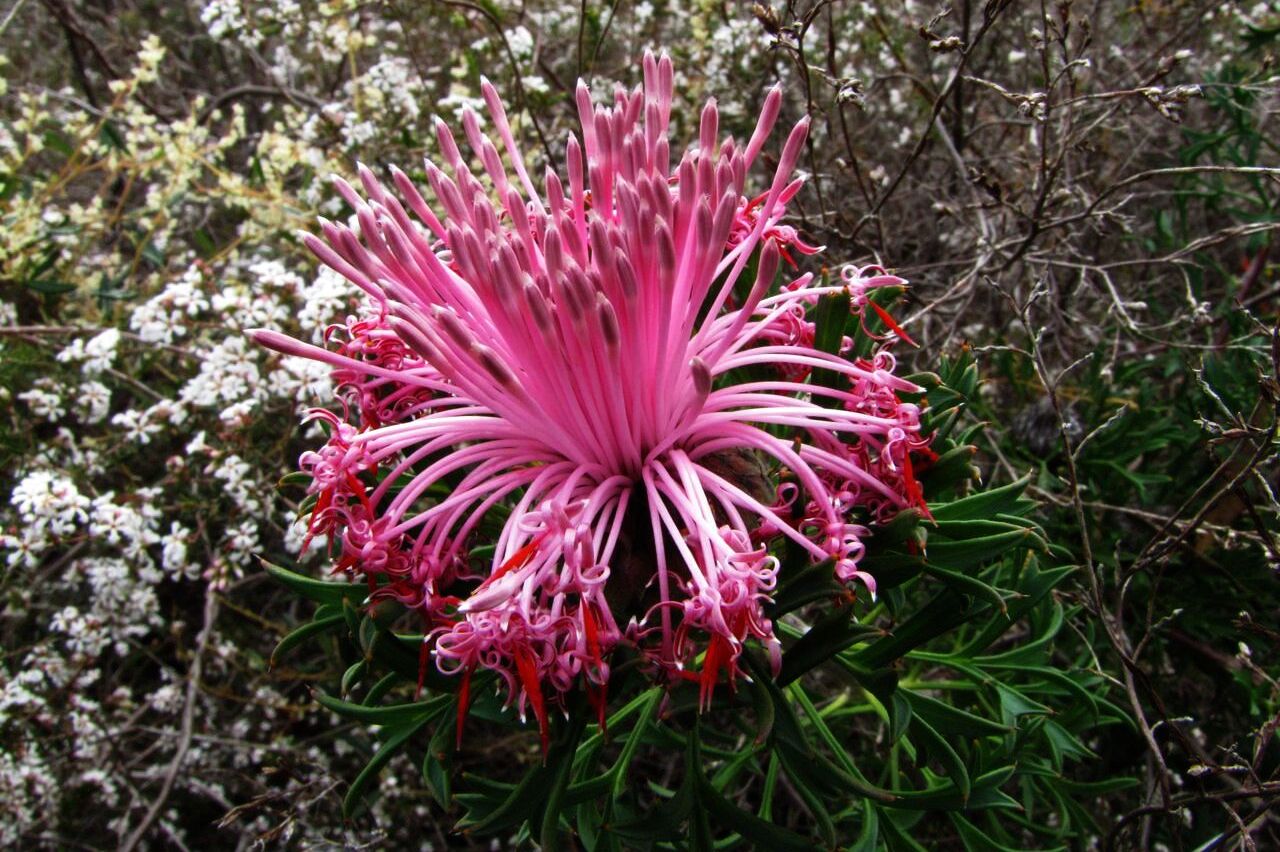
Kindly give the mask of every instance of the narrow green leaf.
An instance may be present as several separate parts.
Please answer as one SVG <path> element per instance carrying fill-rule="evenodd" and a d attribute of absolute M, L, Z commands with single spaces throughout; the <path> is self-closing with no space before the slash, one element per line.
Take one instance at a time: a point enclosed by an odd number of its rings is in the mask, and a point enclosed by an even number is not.
<path fill-rule="evenodd" d="M 949 503 L 930 507 L 935 519 L 941 521 L 991 518 L 998 514 L 1011 512 L 1016 506 L 1019 498 L 1030 481 L 1029 473 L 1018 480 L 1001 487 L 986 490 L 962 499 Z"/>
<path fill-rule="evenodd" d="M 809 770 L 813 767 L 804 756 L 794 754 L 790 748 L 782 747 L 777 750 L 783 770 L 792 781 L 792 787 L 799 795 L 814 818 L 816 831 L 828 849 L 836 846 L 836 831 L 831 815 L 822 800 L 811 787 L 815 780 Z"/>
<path fill-rule="evenodd" d="M 802 675 L 822 664 L 841 651 L 866 638 L 883 634 L 880 629 L 852 621 L 852 608 L 838 610 L 820 621 L 784 653 L 781 670 L 776 680 L 779 686 L 786 686 Z"/>
<path fill-rule="evenodd" d="M 941 763 L 947 775 L 954 783 L 963 801 L 967 801 L 971 791 L 970 777 L 966 765 L 952 746 L 942 735 L 922 718 L 917 718 L 912 729 L 914 737 L 918 737 L 929 754 Z"/>
<path fill-rule="evenodd" d="M 814 347 L 820 351 L 830 354 L 838 354 L 850 316 L 850 297 L 846 291 L 821 296 L 815 312 L 815 336 Z M 843 389 L 849 381 L 841 373 L 831 370 L 818 368 L 813 371 L 810 378 L 812 384 L 834 389 Z M 829 407 L 839 405 L 839 401 L 827 396 L 815 394 L 814 400 Z"/>
<path fill-rule="evenodd" d="M 1018 717 L 1025 715 L 1048 715 L 1053 711 L 1045 705 L 1030 698 L 1019 690 L 1007 684 L 995 682 L 994 685 L 998 695 L 1003 718 L 1007 725 L 1014 725 Z"/>
<path fill-rule="evenodd" d="M 1091 782 L 1084 782 L 1061 778 L 1054 781 L 1055 785 L 1075 795 L 1086 796 L 1099 796 L 1118 791 L 1137 787 L 1141 785 L 1141 781 L 1133 777 L 1120 777 Z"/>
<path fill-rule="evenodd" d="M 808 603 L 821 600 L 829 600 L 845 592 L 845 588 L 834 576 L 834 564 L 830 559 L 816 564 L 806 565 L 798 571 L 788 572 L 768 607 L 769 617 L 775 618 L 792 611 Z"/>
<path fill-rule="evenodd" d="M 343 675 L 340 684 L 340 690 L 342 695 L 349 695 L 354 687 L 364 675 L 368 668 L 368 662 L 365 660 L 359 660 L 348 668 Z"/>
<path fill-rule="evenodd" d="M 340 629 L 343 622 L 343 615 L 335 614 L 306 623 L 297 628 L 281 639 L 272 653 L 269 665 L 273 666 L 280 657 L 307 640 L 320 635 Z"/>
<path fill-rule="evenodd" d="M 950 631 L 971 619 L 974 609 L 962 596 L 948 589 L 940 594 L 904 622 L 896 626 L 889 635 L 860 650 L 844 654 L 842 658 L 866 670 L 873 670 L 883 668 L 934 638 Z"/>
<path fill-rule="evenodd" d="M 527 771 L 520 781 L 497 806 L 483 814 L 476 814 L 472 808 L 457 823 L 457 828 L 470 830 L 481 835 L 518 825 L 528 819 L 547 794 L 546 785 L 549 773 L 548 768 L 541 766 Z M 459 794 L 456 799 L 469 805 L 479 804 L 474 797 Z"/>
<path fill-rule="evenodd" d="M 343 601 L 349 599 L 358 603 L 363 601 L 369 594 L 366 586 L 358 584 L 326 582 L 306 577 L 260 558 L 260 562 L 269 575 L 302 596 L 321 604 L 331 604 L 341 606 Z"/>
<path fill-rule="evenodd" d="M 955 655 L 961 657 L 971 657 L 988 647 L 1007 631 L 1010 627 L 1037 606 L 1048 593 L 1074 571 L 1074 567 L 1064 567 L 1041 571 L 1037 568 L 1037 559 L 1028 556 L 1021 581 L 1014 587 L 1023 597 L 1014 601 L 1009 605 L 1007 621 L 993 619 Z"/>
<path fill-rule="evenodd" d="M 877 808 L 869 799 L 863 802 L 863 818 L 862 827 L 857 838 L 848 848 L 846 852 L 876 852 L 879 848 L 879 820 Z"/>
<path fill-rule="evenodd" d="M 972 789 L 967 798 L 962 796 L 956 784 L 952 780 L 933 788 L 921 791 L 897 791 L 898 798 L 886 806 L 910 810 L 948 811 L 953 810 L 978 810 L 990 808 L 1005 808 L 1022 809 L 1017 801 L 998 789 L 1004 783 L 1012 776 L 1016 767 L 1008 766 L 993 770 L 973 780 Z"/>
<path fill-rule="evenodd" d="M 988 600 L 1000 611 L 1002 615 L 1007 613 L 1007 605 L 1004 596 L 996 589 L 973 576 L 943 568 L 926 561 L 923 570 L 926 574 L 958 591 Z"/>
<path fill-rule="evenodd" d="M 411 736 L 427 723 L 430 717 L 425 715 L 417 719 L 409 721 L 400 726 L 386 728 L 383 732 L 386 738 L 378 750 L 353 781 L 343 802 L 343 816 L 349 819 L 363 800 L 366 790 L 378 773 Z"/>
<path fill-rule="evenodd" d="M 987 834 L 978 829 L 974 824 L 959 814 L 949 812 L 948 816 L 956 828 L 962 843 L 968 852 L 1023 852 L 997 842 Z M 1048 852 L 1056 852 L 1066 847 L 1055 847 Z"/>
<path fill-rule="evenodd" d="M 699 770 L 697 774 L 698 800 L 719 823 L 738 833 L 745 839 L 755 844 L 755 848 L 771 850 L 795 850 L 799 852 L 806 852 L 813 849 L 813 844 L 801 836 L 741 809 L 733 804 L 706 779 Z"/>
<path fill-rule="evenodd" d="M 318 692 L 313 696 L 323 706 L 341 716 L 369 724 L 387 726 L 407 725 L 422 718 L 429 719 L 440 714 L 448 707 L 451 696 L 439 696 L 427 701 L 395 705 L 371 706 L 349 702 Z"/>
<path fill-rule="evenodd" d="M 442 759 L 435 746 L 436 737 L 433 736 L 432 745 L 424 756 L 423 767 L 423 778 L 432 796 L 440 806 L 446 808 L 450 807 L 452 800 L 452 772 L 447 757 Z M 441 725 L 436 733 L 449 730 L 448 725 Z"/>
<path fill-rule="evenodd" d="M 367 706 L 373 706 L 377 705 L 385 695 L 401 681 L 401 677 L 395 672 L 392 672 L 385 675 L 376 682 L 370 689 L 361 703 Z"/>
<path fill-rule="evenodd" d="M 1044 550 L 1044 542 L 1034 531 L 1027 529 L 1016 529 L 993 535 L 958 541 L 931 539 L 926 552 L 926 558 L 929 563 L 951 570 L 959 570 L 992 561 L 1007 551 L 1017 547 Z"/>
<path fill-rule="evenodd" d="M 900 691 L 909 703 L 915 715 L 924 720 L 939 733 L 947 736 L 980 738 L 986 736 L 1002 736 L 1013 730 L 1009 726 L 978 716 L 917 692 L 905 689 Z"/>
<path fill-rule="evenodd" d="M 632 703 L 641 707 L 640 715 L 625 742 L 617 760 L 610 772 L 613 778 L 613 795 L 615 799 L 621 795 L 626 786 L 629 767 L 652 718 L 663 694 L 661 689 L 653 688 Z M 615 725 L 623 714 L 619 713 L 610 722 Z"/>
<path fill-rule="evenodd" d="M 44 295 L 51 296 L 60 295 L 76 291 L 78 288 L 75 283 L 50 279 L 29 280 L 26 284 L 28 288 Z"/>
<path fill-rule="evenodd" d="M 566 729 L 564 739 L 553 747 L 559 755 L 546 805 L 542 818 L 540 837 L 541 848 L 546 852 L 557 852 L 562 848 L 559 828 L 561 812 L 566 806 L 565 796 L 572 776 L 573 761 L 585 724 L 586 715 L 579 706 L 576 712 L 572 713 L 570 722 Z"/>

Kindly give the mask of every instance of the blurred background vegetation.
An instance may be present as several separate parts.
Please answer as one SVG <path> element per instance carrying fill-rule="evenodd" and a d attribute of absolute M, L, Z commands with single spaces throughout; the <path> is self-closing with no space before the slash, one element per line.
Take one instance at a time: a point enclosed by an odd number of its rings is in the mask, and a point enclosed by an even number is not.
<path fill-rule="evenodd" d="M 302 409 L 325 399 L 327 376 L 246 347 L 241 329 L 269 324 L 311 338 L 351 308 L 349 289 L 315 268 L 294 233 L 349 213 L 324 177 L 397 164 L 417 178 L 434 145 L 431 120 L 478 104 L 481 73 L 499 86 L 532 160 L 558 164 L 573 122 L 572 89 L 581 75 L 602 95 L 617 81 L 633 86 L 644 47 L 670 50 L 677 66 L 676 139 L 691 139 L 703 99 L 716 96 L 724 126 L 746 135 L 767 87 L 782 82 L 785 119 L 814 118 L 794 224 L 830 264 L 879 262 L 913 283 L 896 316 L 920 346 L 899 358 L 940 378 L 930 398 L 990 487 L 1023 480 L 1032 504 L 1000 505 L 1041 539 L 966 568 L 1004 602 L 963 596 L 971 616 L 892 658 L 906 711 L 878 701 L 857 661 L 888 664 L 858 639 L 842 676 L 814 673 L 767 700 L 794 709 L 804 738 L 834 737 L 864 777 L 893 790 L 936 775 L 968 790 L 961 804 L 939 800 L 891 819 L 847 789 L 803 797 L 783 766 L 774 821 L 848 845 L 870 837 L 868 848 L 1278 848 L 1280 587 L 1276 496 L 1278 224 L 1279 5 L 1182 2 L 803 2 L 766 4 L 641 2 L 6 0 L 0 7 L 0 514 L 4 657 L 0 663 L 0 840 L 21 848 L 484 847 L 491 840 L 450 833 L 466 808 L 433 790 L 414 760 L 397 756 L 378 778 L 372 809 L 343 821 L 342 797 L 375 746 L 367 724 L 347 722 L 312 702 L 310 687 L 343 693 L 344 649 L 269 659 L 276 642 L 312 614 L 267 578 L 253 556 L 299 561 L 298 490 L 276 486 L 314 436 L 296 425 Z M 898 630 L 953 590 L 946 577 L 919 576 L 856 617 L 877 629 Z M 535 735 L 473 736 L 452 767 L 491 775 L 539 761 Z M 650 800 L 671 799 L 686 755 L 653 753 L 631 770 L 656 784 Z M 755 811 L 761 790 L 729 788 L 737 745 L 702 755 L 718 792 Z M 960 506 L 961 481 L 929 495 Z M 497 845 L 527 842 L 498 821 Z"/>

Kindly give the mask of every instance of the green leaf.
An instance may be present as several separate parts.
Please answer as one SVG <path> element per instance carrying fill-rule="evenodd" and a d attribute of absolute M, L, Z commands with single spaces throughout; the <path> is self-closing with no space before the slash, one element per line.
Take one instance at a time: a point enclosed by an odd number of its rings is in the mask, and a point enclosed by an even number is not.
<path fill-rule="evenodd" d="M 1044 541 L 1031 529 L 1015 529 L 993 535 L 958 541 L 940 541 L 931 539 L 926 552 L 926 558 L 929 563 L 951 570 L 959 570 L 992 561 L 1010 549 L 1021 547 L 1044 550 Z"/>
<path fill-rule="evenodd" d="M 368 596 L 368 587 L 358 584 L 329 582 L 312 579 L 266 561 L 261 558 L 259 560 L 269 575 L 295 592 L 318 603 L 341 606 L 344 600 L 350 599 L 360 603 Z"/>
<path fill-rule="evenodd" d="M 845 587 L 834 578 L 834 561 L 826 560 L 820 563 L 808 565 L 796 572 L 784 572 L 784 578 L 768 607 L 768 612 L 771 618 L 776 618 L 814 601 L 829 600 L 845 592 Z"/>
<path fill-rule="evenodd" d="M 784 745 L 776 750 L 783 770 L 792 781 L 792 787 L 799 795 L 816 822 L 815 828 L 827 848 L 834 848 L 836 844 L 836 833 L 833 819 L 823 801 L 813 788 L 816 783 L 821 783 L 824 779 L 814 778 L 812 759 L 795 753 L 792 749 Z"/>
<path fill-rule="evenodd" d="M 996 589 L 972 576 L 943 568 L 926 561 L 923 570 L 926 574 L 958 591 L 987 599 L 1004 615 L 1007 611 L 1005 597 Z"/>
<path fill-rule="evenodd" d="M 877 809 L 869 799 L 863 802 L 863 821 L 861 829 L 853 844 L 848 847 L 847 852 L 877 852 L 879 845 L 879 819 Z"/>
<path fill-rule="evenodd" d="M 1005 808 L 1022 809 L 1017 801 L 997 789 L 1010 778 L 1015 770 L 1015 766 L 1007 766 L 987 772 L 973 781 L 971 793 L 966 797 L 961 795 L 957 785 L 953 781 L 922 791 L 897 791 L 898 798 L 888 803 L 888 807 L 912 810 L 936 810 L 940 811 L 961 810 L 977 810 L 991 808 Z"/>
<path fill-rule="evenodd" d="M 987 490 L 953 502 L 930 507 L 936 521 L 984 519 L 1013 512 L 1023 491 L 1031 480 L 1029 473 L 1018 480 L 1001 487 Z"/>
<path fill-rule="evenodd" d="M 377 705 L 382 698 L 403 679 L 397 673 L 392 672 L 385 675 L 376 682 L 369 690 L 362 702 L 365 706 L 372 706 Z"/>
<path fill-rule="evenodd" d="M 108 120 L 102 122 L 99 138 L 103 143 L 120 151 L 127 151 L 127 145 L 124 137 L 112 121 Z"/>
<path fill-rule="evenodd" d="M 998 843 L 987 834 L 981 831 L 968 820 L 957 813 L 949 813 L 948 816 L 956 828 L 965 849 L 971 852 L 1020 852 L 1022 851 Z M 1054 851 L 1061 849 L 1066 847 L 1056 847 Z"/>
<path fill-rule="evenodd" d="M 368 668 L 368 662 L 365 660 L 359 660 L 348 668 L 344 673 L 340 683 L 340 690 L 343 695 L 349 695 L 354 687 L 364 675 Z"/>
<path fill-rule="evenodd" d="M 305 487 L 311 483 L 313 478 L 310 474 L 302 471 L 295 471 L 281 477 L 277 483 L 277 488 L 288 486 L 300 485 Z"/>
<path fill-rule="evenodd" d="M 48 296 L 60 295 L 76 291 L 79 288 L 74 283 L 49 279 L 41 279 L 37 280 L 28 281 L 26 285 L 29 289 Z"/>
<path fill-rule="evenodd" d="M 911 852 L 931 852 L 916 841 L 911 835 L 909 829 L 898 825 L 892 814 L 885 814 L 886 818 L 880 822 L 886 842 L 886 848 L 894 852 L 905 849 Z"/>
<path fill-rule="evenodd" d="M 469 829 L 476 833 L 488 833 L 516 826 L 532 816 L 534 810 L 543 800 L 547 794 L 546 785 L 549 774 L 548 767 L 542 766 L 527 771 L 520 781 L 496 807 L 480 812 L 480 806 L 489 802 L 488 797 L 479 797 L 473 794 L 456 796 L 458 801 L 468 805 L 468 811 L 457 823 L 457 829 Z M 483 780 L 470 775 L 466 778 L 474 783 Z"/>
<path fill-rule="evenodd" d="M 398 726 L 385 728 L 382 733 L 385 739 L 381 746 L 352 783 L 343 802 L 343 816 L 349 819 L 363 800 L 366 790 L 378 773 L 411 736 L 423 727 L 431 719 L 427 714 Z"/>
<path fill-rule="evenodd" d="M 815 334 L 814 349 L 830 354 L 838 354 L 850 316 L 850 297 L 846 290 L 820 297 L 815 313 Z M 833 389 L 844 389 L 848 383 L 847 378 L 839 372 L 823 368 L 813 369 L 810 379 L 811 384 Z M 826 395 L 814 394 L 814 399 L 823 405 L 830 407 L 838 406 L 840 401 Z"/>
<path fill-rule="evenodd" d="M 1042 571 L 1038 569 L 1037 559 L 1028 556 L 1021 580 L 1015 588 L 1023 597 L 1010 603 L 1008 611 L 1008 621 L 993 619 L 957 653 L 956 657 L 970 657 L 991 645 L 1015 623 L 1037 606 L 1048 593 L 1074 571 L 1074 567 L 1063 567 Z"/>
<path fill-rule="evenodd" d="M 746 649 L 740 658 L 753 680 L 766 692 L 774 707 L 774 723 L 770 735 L 773 742 L 789 745 L 802 752 L 807 752 L 811 749 L 794 709 L 782 693 L 778 685 L 750 648 Z"/>
<path fill-rule="evenodd" d="M 628 770 L 635 754 L 662 697 L 662 689 L 654 688 L 640 696 L 609 720 L 610 725 L 615 725 L 625 717 L 625 712 L 634 706 L 640 708 L 640 715 L 630 734 L 627 738 L 616 762 L 611 770 L 613 778 L 613 797 L 618 798 L 626 787 Z"/>
<path fill-rule="evenodd" d="M 452 773 L 447 757 L 442 759 L 434 746 L 436 736 L 433 736 L 433 746 L 428 749 L 423 761 L 423 778 L 432 796 L 441 807 L 449 809 L 452 799 Z M 446 732 L 446 738 L 450 727 L 442 724 L 436 733 Z"/>
<path fill-rule="evenodd" d="M 926 469 L 919 472 L 918 478 L 925 487 L 925 493 L 932 495 L 958 486 L 963 483 L 980 479 L 981 470 L 972 462 L 979 448 L 969 444 L 964 444 L 941 453 L 938 459 Z"/>
<path fill-rule="evenodd" d="M 314 696 L 321 705 L 343 717 L 374 725 L 393 726 L 407 725 L 423 718 L 429 719 L 444 712 L 451 702 L 451 696 L 439 696 L 427 701 L 395 705 L 371 706 L 349 702 L 318 692 Z"/>
<path fill-rule="evenodd" d="M 1012 731 L 1011 727 L 964 711 L 938 700 L 904 688 L 901 692 L 909 703 L 914 714 L 926 722 L 939 733 L 947 736 L 980 738 L 987 736 L 1004 736 Z"/>
<path fill-rule="evenodd" d="M 852 607 L 834 612 L 821 620 L 784 653 L 781 670 L 776 680 L 779 686 L 785 686 L 850 646 L 871 636 L 883 635 L 880 629 L 852 621 Z"/>
<path fill-rule="evenodd" d="M 1140 780 L 1132 777 L 1120 777 L 1091 782 L 1075 781 L 1061 777 L 1055 781 L 1055 785 L 1075 795 L 1088 796 L 1099 796 L 1140 786 Z"/>
<path fill-rule="evenodd" d="M 612 773 L 607 772 L 582 781 L 573 783 L 568 788 L 565 795 L 565 806 L 573 806 L 584 802 L 596 800 L 610 793 L 614 779 Z"/>
<path fill-rule="evenodd" d="M 658 838 L 685 839 L 689 834 L 684 826 L 696 804 L 695 776 L 697 772 L 685 766 L 687 770 L 681 785 L 670 798 L 655 807 L 651 807 L 631 818 L 617 821 L 612 827 L 618 835 L 626 839 L 643 840 L 649 843 Z"/>
<path fill-rule="evenodd" d="M 758 726 L 754 742 L 758 744 L 763 742 L 770 736 L 776 717 L 776 710 L 772 699 L 768 691 L 753 678 L 748 684 Z"/>
<path fill-rule="evenodd" d="M 719 823 L 738 833 L 745 839 L 755 844 L 755 848 L 771 850 L 795 850 L 799 852 L 806 852 L 813 849 L 813 845 L 809 840 L 739 808 L 713 787 L 699 769 L 696 780 L 698 800 Z"/>
<path fill-rule="evenodd" d="M 557 852 L 561 847 L 559 826 L 561 813 L 566 805 L 565 796 L 572 773 L 573 759 L 585 725 L 586 715 L 580 705 L 570 716 L 570 720 L 563 742 L 555 744 L 560 756 L 553 775 L 553 779 L 542 819 L 540 837 L 541 847 L 544 852 Z"/>
<path fill-rule="evenodd" d="M 946 774 L 954 783 L 961 796 L 961 800 L 967 802 L 971 791 L 971 783 L 967 767 L 959 755 L 947 740 L 922 718 L 917 718 L 912 728 L 913 738 L 918 738 L 930 754 L 944 767 Z"/>
<path fill-rule="evenodd" d="M 904 622 L 896 626 L 889 635 L 860 650 L 842 655 L 842 659 L 865 670 L 880 669 L 933 639 L 970 620 L 974 610 L 961 595 L 949 590 L 939 595 Z"/>
<path fill-rule="evenodd" d="M 72 156 L 75 150 L 73 147 L 62 134 L 53 129 L 49 129 L 44 132 L 42 139 L 46 147 L 61 154 L 66 157 Z"/>
<path fill-rule="evenodd" d="M 1037 625 L 1036 638 L 1027 643 L 998 654 L 973 658 L 972 663 L 982 667 L 1005 668 L 1021 668 L 1036 662 L 1044 660 L 1049 648 L 1065 620 L 1065 613 L 1061 604 L 1055 601 L 1052 605 L 1052 613 L 1049 624 L 1042 626 Z"/>
<path fill-rule="evenodd" d="M 272 653 L 269 665 L 274 666 L 279 657 L 287 653 L 295 647 L 311 638 L 340 629 L 343 622 L 343 615 L 336 614 L 314 620 L 300 626 L 282 638 Z"/>
<path fill-rule="evenodd" d="M 889 697 L 889 701 L 886 709 L 889 715 L 890 728 L 889 739 L 890 743 L 896 743 L 908 730 L 914 717 L 913 709 L 906 690 L 895 689 Z"/>
<path fill-rule="evenodd" d="M 1055 766 L 1061 768 L 1065 760 L 1081 760 L 1096 757 L 1079 739 L 1053 720 L 1046 720 L 1043 729 L 1047 743 L 1049 744 Z"/>
<path fill-rule="evenodd" d="M 1018 717 L 1025 715 L 1048 715 L 1053 711 L 1045 705 L 1031 699 L 1019 690 L 1006 684 L 995 682 L 994 685 L 998 695 L 1003 718 L 1006 724 L 1011 725 L 1015 724 Z"/>

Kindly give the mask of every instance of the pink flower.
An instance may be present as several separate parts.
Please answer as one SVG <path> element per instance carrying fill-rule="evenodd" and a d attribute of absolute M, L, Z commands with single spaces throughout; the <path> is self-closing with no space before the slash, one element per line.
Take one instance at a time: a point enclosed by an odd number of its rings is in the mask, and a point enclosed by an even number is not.
<path fill-rule="evenodd" d="M 672 165 L 668 136 L 673 74 L 669 58 L 645 55 L 643 88 L 615 91 L 611 106 L 593 105 L 584 83 L 576 91 L 583 138 L 567 141 L 565 178 L 549 170 L 539 186 L 528 172 L 495 89 L 482 83 L 496 142 L 467 113 L 462 126 L 484 174 L 474 173 L 445 124 L 436 124 L 445 171 L 428 161 L 426 175 L 444 216 L 438 218 L 403 172 L 391 171 L 398 198 L 361 167 L 364 198 L 340 179 L 337 187 L 356 210 L 359 232 L 326 221 L 322 237 L 302 237 L 319 258 L 368 294 L 373 313 L 346 325 L 336 351 L 312 346 L 267 330 L 252 333 L 259 344 L 332 364 L 359 427 L 325 412 L 333 434 L 325 448 L 302 458 L 317 498 L 310 528 L 341 546 L 339 569 L 363 572 L 377 592 L 420 608 L 429 622 L 428 641 L 439 670 L 464 676 L 463 709 L 477 667 L 497 672 L 520 709 L 532 708 L 547 739 L 547 707 L 581 683 L 603 712 L 611 652 L 623 641 L 635 645 L 659 674 L 698 680 L 705 706 L 723 672 L 732 683 L 744 641 L 755 639 L 779 660 L 780 646 L 765 609 L 778 576 L 771 543 L 788 538 L 817 562 L 831 559 L 838 577 L 875 585 L 857 566 L 865 533 L 854 512 L 880 517 L 923 502 L 910 467 L 910 452 L 925 447 L 916 407 L 897 398 L 919 388 L 896 376 L 889 352 L 859 362 L 815 349 L 807 311 L 820 295 L 880 285 L 855 271 L 840 283 L 819 287 L 808 273 L 769 294 L 786 249 L 814 252 L 780 221 L 800 182 L 789 180 L 809 129 L 807 118 L 790 129 L 768 189 L 749 202 L 743 188 L 780 112 L 781 92 L 770 90 L 747 144 L 720 138 L 715 102 L 703 108 L 698 140 Z M 846 377 L 838 390 L 803 382 L 815 367 Z M 495 545 L 487 570 L 468 563 L 468 553 L 483 543 Z M 738 283 L 753 258 L 756 278 Z"/>

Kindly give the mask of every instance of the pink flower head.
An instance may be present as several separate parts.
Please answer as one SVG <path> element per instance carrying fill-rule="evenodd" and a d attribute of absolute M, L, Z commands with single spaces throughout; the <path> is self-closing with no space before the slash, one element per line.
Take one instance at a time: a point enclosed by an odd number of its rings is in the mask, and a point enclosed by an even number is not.
<path fill-rule="evenodd" d="M 444 168 L 427 162 L 426 176 L 443 216 L 437 216 L 407 176 L 393 168 L 394 195 L 361 166 L 364 197 L 340 179 L 337 187 L 356 211 L 359 232 L 332 222 L 303 239 L 318 257 L 369 295 L 375 314 L 344 326 L 337 351 L 308 345 L 269 331 L 253 332 L 262 345 L 332 364 L 360 428 L 327 413 L 333 436 L 324 450 L 303 457 L 317 496 L 311 529 L 341 544 L 340 569 L 363 572 L 378 591 L 420 608 L 430 622 L 427 639 L 439 670 L 463 675 L 463 710 L 476 668 L 496 671 L 522 713 L 531 707 L 546 738 L 547 708 L 580 683 L 602 709 L 614 647 L 627 641 L 668 677 L 698 680 L 705 705 L 723 674 L 732 682 L 744 641 L 756 639 L 778 660 L 781 649 L 765 609 L 778 576 L 772 543 L 789 538 L 815 562 L 831 560 L 839 578 L 875 585 L 857 566 L 866 530 L 851 519 L 856 511 L 882 516 L 921 502 L 909 455 L 924 446 L 917 409 L 897 397 L 920 389 L 897 376 L 888 351 L 859 362 L 816 349 L 806 313 L 819 295 L 856 289 L 863 275 L 821 287 L 807 273 L 770 295 L 784 250 L 811 251 L 780 219 L 800 183 L 790 178 L 808 131 L 807 118 L 790 129 L 768 188 L 749 202 L 743 189 L 780 112 L 781 90 L 770 90 L 748 142 L 720 138 L 715 102 L 703 108 L 698 139 L 672 166 L 668 135 L 673 79 L 671 61 L 645 55 L 643 88 L 616 89 L 610 106 L 594 105 L 584 83 L 576 91 L 583 134 L 567 141 L 564 177 L 548 169 L 541 186 L 530 176 L 494 87 L 481 84 L 496 142 L 468 112 L 462 122 L 474 159 L 465 158 L 447 126 L 436 123 Z M 817 367 L 845 377 L 837 389 L 803 381 Z M 467 557 L 478 544 L 494 546 L 487 569 Z M 754 280 L 738 281 L 754 258 Z"/>

